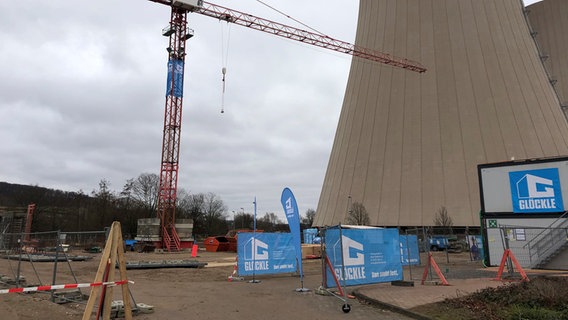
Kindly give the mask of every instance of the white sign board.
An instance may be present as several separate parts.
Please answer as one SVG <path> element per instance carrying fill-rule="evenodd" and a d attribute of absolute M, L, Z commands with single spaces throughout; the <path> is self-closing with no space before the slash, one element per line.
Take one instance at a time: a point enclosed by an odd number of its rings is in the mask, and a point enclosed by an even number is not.
<path fill-rule="evenodd" d="M 568 158 L 558 158 L 504 162 L 500 163 L 479 165 L 478 170 L 480 182 L 481 205 L 484 214 L 553 214 L 565 212 L 565 203 L 568 207 L 568 168 Z"/>

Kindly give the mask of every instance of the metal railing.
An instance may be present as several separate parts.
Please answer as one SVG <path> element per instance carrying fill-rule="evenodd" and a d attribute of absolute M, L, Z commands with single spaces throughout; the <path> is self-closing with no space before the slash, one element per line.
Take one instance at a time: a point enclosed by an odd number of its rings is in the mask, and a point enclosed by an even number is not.
<path fill-rule="evenodd" d="M 568 221 L 567 221 L 561 225 L 555 228 L 549 228 L 543 229 L 544 233 L 539 234 L 538 238 L 534 238 L 537 240 L 524 246 L 529 250 L 529 259 L 531 268 L 539 267 L 541 264 L 545 263 L 568 244 Z"/>
<path fill-rule="evenodd" d="M 530 267 L 533 268 L 541 266 L 541 264 L 545 263 L 562 249 L 568 245 L 568 219 L 565 219 L 568 214 L 566 211 L 564 214 L 546 228 L 544 228 L 523 246 L 523 249 L 528 250 Z"/>
<path fill-rule="evenodd" d="M 175 228 L 176 227 L 172 227 L 172 238 L 175 244 L 175 248 L 178 252 L 180 250 L 181 246 L 181 242 L 178 234 Z"/>

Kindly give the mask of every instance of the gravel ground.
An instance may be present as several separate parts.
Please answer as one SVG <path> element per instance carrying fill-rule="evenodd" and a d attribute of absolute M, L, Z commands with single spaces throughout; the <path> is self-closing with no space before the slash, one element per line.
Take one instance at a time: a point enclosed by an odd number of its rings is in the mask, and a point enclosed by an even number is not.
<path fill-rule="evenodd" d="M 335 297 L 317 294 L 317 290 L 321 285 L 321 259 L 304 260 L 304 287 L 311 290 L 306 293 L 295 292 L 301 285 L 299 276 L 290 274 L 255 277 L 262 282 L 254 284 L 247 281 L 228 281 L 228 277 L 233 271 L 236 254 L 223 252 L 215 253 L 201 251 L 195 260 L 208 264 L 204 268 L 182 268 L 128 270 L 128 279 L 134 281 L 129 287 L 136 302 L 153 306 L 154 313 L 137 315 L 134 319 L 179 319 L 198 318 L 202 320 L 235 319 L 256 319 L 287 320 L 291 317 L 311 319 L 343 319 L 347 316 L 342 311 L 342 306 L 346 303 Z M 50 294 L 45 293 L 33 294 L 8 294 L 0 295 L 0 319 L 22 320 L 27 319 L 81 319 L 85 306 L 85 301 L 58 305 L 49 301 Z M 56 284 L 77 283 L 89 283 L 93 281 L 100 261 L 100 254 L 92 254 L 92 259 L 84 261 L 59 262 L 55 273 L 53 263 L 46 262 L 38 263 L 22 262 L 19 268 L 27 280 L 27 286 L 39 284 L 50 284 L 56 273 Z M 374 319 L 409 320 L 406 316 L 370 305 L 363 301 L 348 299 L 351 309 L 348 317 L 352 319 Z M 187 260 L 192 259 L 190 253 L 166 254 L 126 252 L 126 261 Z M 18 261 L 0 259 L 0 274 L 13 275 L 18 268 Z M 113 290 L 114 301 L 121 299 L 121 288 L 117 287 Z M 82 292 L 88 295 L 89 289 Z"/>

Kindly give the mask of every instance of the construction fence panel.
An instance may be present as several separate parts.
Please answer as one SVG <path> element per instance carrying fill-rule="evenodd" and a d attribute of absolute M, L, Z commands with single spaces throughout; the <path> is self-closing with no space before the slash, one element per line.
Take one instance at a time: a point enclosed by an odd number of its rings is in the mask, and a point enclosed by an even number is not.
<path fill-rule="evenodd" d="M 498 228 L 488 229 L 490 265 L 494 266 L 499 265 L 506 249 L 509 249 L 522 268 L 543 268 L 555 257 L 562 253 L 568 245 L 568 228 L 564 227 L 549 228 L 520 226 L 501 226 Z"/>
<path fill-rule="evenodd" d="M 11 288 L 17 288 L 50 284 L 56 286 L 58 279 L 58 274 L 72 275 L 76 284 L 77 280 L 72 269 L 71 261 L 82 261 L 92 259 L 93 255 L 86 252 L 94 245 L 104 247 L 107 232 L 103 231 L 87 232 L 68 232 L 53 231 L 51 232 L 21 233 L 6 233 L 0 234 L 0 239 L 2 246 L 1 258 L 3 259 L 0 269 L 0 288 L 6 289 Z M 76 300 L 80 302 L 83 298 L 83 294 L 79 288 L 57 291 L 51 290 L 45 293 L 50 293 L 52 302 L 63 303 Z M 46 272 L 38 272 L 37 265 L 51 264 L 51 274 L 46 277 Z"/>
<path fill-rule="evenodd" d="M 88 251 L 93 247 L 97 247 L 102 248 L 106 240 L 107 233 L 104 231 L 80 232 L 68 232 L 53 231 L 49 232 L 27 233 L 6 233 L 0 234 L 0 249 L 6 254 L 16 254 L 20 252 L 33 253 L 49 253 L 75 251 Z"/>
<path fill-rule="evenodd" d="M 448 263 L 454 260 L 463 260 L 463 254 L 469 255 L 470 261 L 480 261 L 484 258 L 482 253 L 483 247 L 482 238 L 479 229 L 470 229 L 446 227 L 419 227 L 415 228 L 409 228 L 401 231 L 400 234 L 416 236 L 418 240 L 418 246 L 421 253 L 436 252 L 443 252 Z"/>

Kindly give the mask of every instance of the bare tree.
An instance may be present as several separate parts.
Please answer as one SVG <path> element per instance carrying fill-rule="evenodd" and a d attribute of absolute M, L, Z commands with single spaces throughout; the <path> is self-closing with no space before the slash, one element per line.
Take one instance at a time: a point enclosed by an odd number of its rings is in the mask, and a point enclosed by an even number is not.
<path fill-rule="evenodd" d="M 182 218 L 188 219 L 192 219 L 193 223 L 193 230 L 194 234 L 200 234 L 205 233 L 204 215 L 205 209 L 205 194 L 201 193 L 195 194 L 191 194 L 182 189 L 178 190 L 177 213 L 177 217 Z"/>
<path fill-rule="evenodd" d="M 278 217 L 275 213 L 269 212 L 271 213 L 265 213 L 265 215 L 259 219 L 257 220 L 262 221 L 275 225 L 273 224 L 277 224 L 282 223 Z"/>
<path fill-rule="evenodd" d="M 146 173 L 142 173 L 133 181 L 128 180 L 131 184 L 131 193 L 133 198 L 144 206 L 148 211 L 150 215 L 155 213 L 157 209 L 157 205 L 159 185 L 159 176 L 156 174 Z"/>
<path fill-rule="evenodd" d="M 227 222 L 225 218 L 227 210 L 225 205 L 218 195 L 210 192 L 205 194 L 203 193 L 191 194 L 182 189 L 181 188 L 178 192 L 177 212 L 177 216 L 181 218 L 189 218 L 193 220 L 193 234 L 206 235 L 226 234 Z"/>
<path fill-rule="evenodd" d="M 137 210 L 136 209 L 140 207 L 137 203 L 133 198 L 132 192 L 134 183 L 134 179 L 128 179 L 122 190 L 119 195 L 119 197 L 117 200 L 117 205 L 123 216 L 121 220 L 123 233 L 127 234 L 131 234 L 136 232 L 137 224 L 137 219 L 140 218 L 137 214 Z"/>
<path fill-rule="evenodd" d="M 99 217 L 98 226 L 100 229 L 111 224 L 113 218 L 112 214 L 114 207 L 115 196 L 110 189 L 110 182 L 105 179 L 101 179 L 99 183 L 99 190 L 92 190 L 92 195 L 95 199 L 95 209 Z"/>
<path fill-rule="evenodd" d="M 235 226 L 235 229 L 251 229 L 253 228 L 254 220 L 254 215 L 249 213 L 245 213 L 244 211 L 235 214 L 234 222 Z"/>
<path fill-rule="evenodd" d="M 203 214 L 204 210 L 205 195 L 203 193 L 195 194 L 191 194 L 183 189 L 179 189 L 177 196 L 177 206 L 176 211 L 178 217 L 188 219 L 199 220 Z"/>
<path fill-rule="evenodd" d="M 265 231 L 271 232 L 275 230 L 275 226 L 282 223 L 276 214 L 271 212 L 272 213 L 265 213 L 265 215 L 257 220 L 257 228 L 261 229 Z"/>
<path fill-rule="evenodd" d="M 447 211 L 446 207 L 442 206 L 436 213 L 434 220 L 434 225 L 438 227 L 443 227 L 444 232 L 451 233 L 452 233 L 453 221 L 451 217 L 449 215 Z"/>
<path fill-rule="evenodd" d="M 316 211 L 313 209 L 308 209 L 306 212 L 306 216 L 304 217 L 302 217 L 302 224 L 304 224 L 310 226 L 312 225 L 315 217 Z"/>
<path fill-rule="evenodd" d="M 356 225 L 369 225 L 370 223 L 370 219 L 366 209 L 363 204 L 358 202 L 354 202 L 351 207 L 346 220 L 347 224 Z"/>
<path fill-rule="evenodd" d="M 207 233 L 212 234 L 217 234 L 221 233 L 225 231 L 225 224 L 226 222 L 224 217 L 226 213 L 227 209 L 225 205 L 221 199 L 215 193 L 209 192 L 204 196 L 203 209 L 203 221 L 206 228 Z"/>

